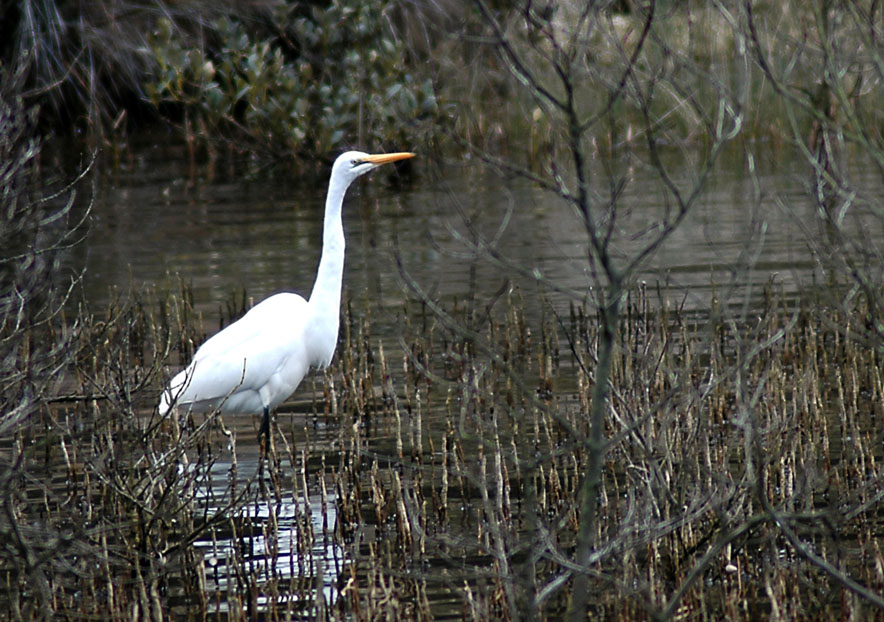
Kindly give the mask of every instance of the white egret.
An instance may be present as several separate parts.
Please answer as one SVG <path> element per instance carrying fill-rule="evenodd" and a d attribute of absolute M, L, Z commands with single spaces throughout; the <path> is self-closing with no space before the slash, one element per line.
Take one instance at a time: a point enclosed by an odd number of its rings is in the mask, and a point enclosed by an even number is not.
<path fill-rule="evenodd" d="M 331 362 L 337 342 L 345 247 L 342 219 L 342 202 L 347 189 L 355 179 L 381 165 L 413 157 L 409 152 L 370 155 L 356 150 L 339 155 L 333 166 L 326 199 L 321 257 L 314 285 L 308 301 L 296 293 L 279 293 L 260 302 L 241 318 L 210 338 L 199 348 L 190 364 L 173 378 L 161 396 L 158 412 L 165 416 L 173 406 L 197 412 L 219 411 L 224 413 L 263 414 L 259 439 L 264 443 L 269 438 L 270 412 L 294 392 L 311 367 L 322 368 Z"/>

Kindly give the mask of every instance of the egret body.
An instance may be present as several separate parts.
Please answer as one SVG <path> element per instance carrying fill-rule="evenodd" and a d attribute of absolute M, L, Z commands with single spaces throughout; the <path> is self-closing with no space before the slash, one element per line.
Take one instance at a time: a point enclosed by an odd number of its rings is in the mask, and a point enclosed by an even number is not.
<path fill-rule="evenodd" d="M 294 293 L 278 293 L 260 302 L 241 318 L 210 338 L 199 348 L 190 364 L 173 378 L 161 396 L 159 411 L 164 416 L 173 407 L 199 412 L 219 411 L 225 413 L 262 414 L 261 439 L 269 436 L 270 412 L 292 394 L 310 369 L 325 367 L 331 362 L 337 342 L 345 248 L 342 220 L 342 202 L 347 189 L 356 178 L 383 164 L 413 157 L 414 153 L 368 154 L 352 150 L 339 156 L 332 167 L 325 208 L 321 259 L 309 301 Z"/>

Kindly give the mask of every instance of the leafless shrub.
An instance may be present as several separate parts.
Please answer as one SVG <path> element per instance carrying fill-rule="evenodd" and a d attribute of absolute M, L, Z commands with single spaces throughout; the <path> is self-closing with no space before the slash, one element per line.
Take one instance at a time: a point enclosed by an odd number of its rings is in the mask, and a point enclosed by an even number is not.
<path fill-rule="evenodd" d="M 808 174 L 803 180 L 807 195 L 816 207 L 815 217 L 807 219 L 788 197 L 780 196 L 781 205 L 803 223 L 807 239 L 824 280 L 837 291 L 844 309 L 852 308 L 858 300 L 870 310 L 863 329 L 851 337 L 864 340 L 869 347 L 880 348 L 884 331 L 879 317 L 884 289 L 884 252 L 879 237 L 871 233 L 880 230 L 883 216 L 878 199 L 884 178 L 884 140 L 881 135 L 879 106 L 882 74 L 881 27 L 874 8 L 818 2 L 794 11 L 806 16 L 783 35 L 750 2 L 740 5 L 738 24 L 764 77 L 779 97 L 787 124 L 786 141 L 799 160 L 804 161 Z"/>
<path fill-rule="evenodd" d="M 545 129 L 545 147 L 512 157 L 519 140 L 504 140 L 510 157 L 499 157 L 486 142 L 468 142 L 476 156 L 506 173 L 530 180 L 560 199 L 563 208 L 577 215 L 586 232 L 586 272 L 592 289 L 576 293 L 503 256 L 496 243 L 510 219 L 502 214 L 499 228 L 487 236 L 466 217 L 461 225 L 464 251 L 545 293 L 556 322 L 526 329 L 511 310 L 503 326 L 479 330 L 475 317 L 494 322 L 493 300 L 464 319 L 403 270 L 404 281 L 435 316 L 450 346 L 447 370 L 423 368 L 434 384 L 450 387 L 444 482 L 447 498 L 454 480 L 478 518 L 462 518 L 477 537 L 442 541 L 468 559 L 484 556 L 488 564 L 471 564 L 465 601 L 473 615 L 513 619 L 553 616 L 567 604 L 570 619 L 584 619 L 589 611 L 624 620 L 650 615 L 666 620 L 697 608 L 712 616 L 732 616 L 741 597 L 749 608 L 769 606 L 779 615 L 825 595 L 791 588 L 795 578 L 824 582 L 848 593 L 845 612 L 884 604 L 864 568 L 837 562 L 836 538 L 854 530 L 833 511 L 840 503 L 852 517 L 870 509 L 855 496 L 864 486 L 877 500 L 881 470 L 868 462 L 871 446 L 855 447 L 842 457 L 869 477 L 861 487 L 841 486 L 823 510 L 817 500 L 832 476 L 826 440 L 806 444 L 803 430 L 827 428 L 829 415 L 817 408 L 846 377 L 814 366 L 822 351 L 857 366 L 847 382 L 875 386 L 875 355 L 828 335 L 819 342 L 814 334 L 829 322 L 840 324 L 837 333 L 859 326 L 848 319 L 858 310 L 877 308 L 881 262 L 864 235 L 845 245 L 842 217 L 854 198 L 836 178 L 832 139 L 841 132 L 864 145 L 875 131 L 851 125 L 858 112 L 837 126 L 819 102 L 772 70 L 767 44 L 777 41 L 776 33 L 754 34 L 750 2 L 739 16 L 718 3 L 699 7 L 722 31 L 699 38 L 691 16 L 650 3 L 623 15 L 606 3 L 575 6 L 527 2 L 511 13 L 477 1 L 486 37 L 513 78 L 514 104 Z M 647 294 L 637 295 L 636 275 L 698 203 L 727 141 L 747 135 L 747 115 L 756 120 L 761 111 L 786 110 L 792 127 L 803 127 L 797 116 L 814 121 L 821 147 L 804 150 L 822 186 L 816 185 L 818 197 L 842 196 L 834 218 L 839 262 L 854 281 L 838 313 L 829 309 L 815 317 L 781 302 L 773 285 L 766 288 L 763 306 L 745 283 L 763 238 L 751 242 L 734 268 L 732 282 L 707 316 L 689 321 L 664 295 L 650 308 Z M 658 180 L 659 212 L 639 228 L 621 199 L 633 166 L 652 171 Z M 843 64 L 823 66 L 835 80 L 849 74 L 856 56 L 835 54 L 829 33 L 806 61 L 807 37 L 790 39 L 792 54 L 776 64 L 787 71 L 818 56 L 843 58 Z M 578 404 L 564 403 L 553 387 L 561 344 L 570 349 L 578 386 Z M 793 6 L 795 17 L 818 17 L 817 29 L 844 27 L 850 14 L 828 4 L 809 11 Z M 854 407 L 840 398 L 833 412 L 867 431 L 870 403 L 859 399 Z M 774 107 L 760 107 L 754 98 L 768 92 L 753 65 L 756 60 L 775 85 Z M 512 353 L 532 339 L 538 366 L 526 369 Z M 692 176 L 676 176 L 669 164 L 673 152 L 694 167 Z M 744 150 L 744 163 L 751 176 L 758 159 L 752 148 Z M 563 296 L 575 309 L 570 321 L 560 316 Z M 626 304 L 627 296 L 638 296 L 639 308 Z M 697 604 L 714 592 L 714 603 Z"/>
<path fill-rule="evenodd" d="M 216 507 L 217 515 L 195 522 L 194 499 L 212 459 L 204 446 L 212 419 L 180 429 L 177 423 L 146 414 L 145 401 L 154 399 L 144 388 L 157 382 L 160 362 L 167 358 L 182 334 L 175 314 L 159 318 L 137 297 L 113 302 L 103 315 L 76 308 L 79 274 L 62 269 L 65 253 L 82 239 L 92 204 L 79 200 L 84 176 L 51 195 L 39 192 L 45 180 L 38 172 L 40 141 L 34 137 L 34 115 L 18 100 L 0 102 L 0 276 L 0 357 L 4 370 L 0 385 L 0 567 L 5 581 L 0 601 L 12 620 L 36 620 L 97 615 L 122 619 L 163 615 L 162 596 L 169 588 L 169 571 L 190 555 L 193 538 L 239 505 L 234 493 Z"/>

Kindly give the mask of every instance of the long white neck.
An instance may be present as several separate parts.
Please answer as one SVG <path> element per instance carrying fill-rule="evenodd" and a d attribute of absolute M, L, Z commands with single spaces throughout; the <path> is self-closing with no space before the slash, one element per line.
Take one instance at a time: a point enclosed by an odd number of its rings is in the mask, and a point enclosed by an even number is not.
<path fill-rule="evenodd" d="M 323 367 L 329 363 L 333 355 L 337 339 L 345 252 L 345 241 L 342 220 L 342 203 L 347 187 L 340 184 L 334 184 L 329 188 L 325 209 L 322 252 L 316 278 L 309 301 L 310 317 L 307 328 L 309 337 L 313 345 L 312 362 L 315 366 Z"/>

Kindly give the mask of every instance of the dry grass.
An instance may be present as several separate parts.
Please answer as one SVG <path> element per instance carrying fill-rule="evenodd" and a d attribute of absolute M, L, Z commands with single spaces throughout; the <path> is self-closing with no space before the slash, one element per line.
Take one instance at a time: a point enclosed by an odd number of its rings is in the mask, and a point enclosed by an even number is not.
<path fill-rule="evenodd" d="M 369 318 L 349 314 L 336 368 L 310 397 L 299 396 L 278 414 L 271 462 L 258 465 L 251 418 L 192 419 L 180 427 L 156 419 L 153 407 L 160 364 L 182 343 L 182 359 L 200 334 L 178 297 L 166 299 L 159 314 L 154 303 L 117 303 L 102 317 L 81 317 L 76 333 L 77 364 L 66 371 L 64 387 L 2 443 L 5 506 L 2 534 L 6 550 L 19 547 L 21 554 L 3 556 L 3 609 L 13 619 L 77 618 L 284 619 L 307 616 L 321 619 L 558 618 L 566 605 L 577 524 L 576 493 L 584 467 L 587 411 L 597 337 L 594 317 L 579 309 L 529 322 L 519 296 L 511 296 L 500 316 L 470 334 L 418 310 L 404 316 L 403 349 L 372 336 Z M 884 401 L 879 352 L 843 338 L 844 329 L 862 330 L 856 319 L 810 304 L 796 310 L 769 296 L 766 306 L 742 322 L 686 316 L 673 307 L 655 305 L 639 290 L 622 325 L 606 434 L 608 442 L 591 582 L 594 615 L 625 620 L 647 617 L 781 619 L 821 612 L 828 616 L 874 619 L 881 613 L 834 578 L 824 563 L 877 592 L 884 586 L 876 516 L 881 492 L 879 419 Z M 800 546 L 792 545 L 780 522 L 797 535 Z"/>

